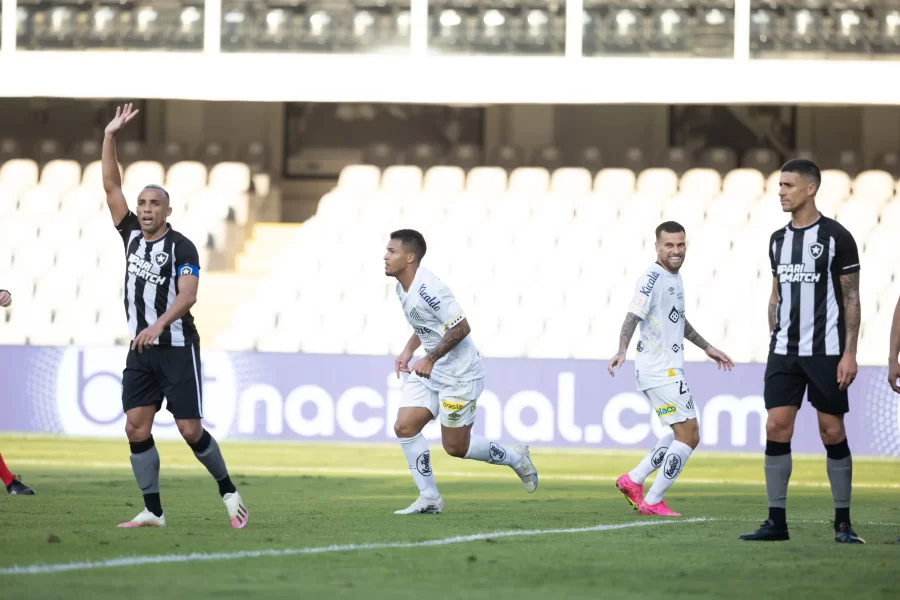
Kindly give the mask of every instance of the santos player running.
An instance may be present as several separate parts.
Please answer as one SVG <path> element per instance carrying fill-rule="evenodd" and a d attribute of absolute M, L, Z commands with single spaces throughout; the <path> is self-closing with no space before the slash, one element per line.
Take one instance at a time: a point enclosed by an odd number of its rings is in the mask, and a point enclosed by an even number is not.
<path fill-rule="evenodd" d="M 617 479 L 616 486 L 641 515 L 682 516 L 669 509 L 663 495 L 678 476 L 699 441 L 699 429 L 696 410 L 683 373 L 684 339 L 689 340 L 704 351 L 720 367 L 730 371 L 734 365 L 728 356 L 705 341 L 686 320 L 684 293 L 680 271 L 686 252 L 685 230 L 680 224 L 670 221 L 659 225 L 656 230 L 656 247 L 658 259 L 637 282 L 633 298 L 621 330 L 618 353 L 609 361 L 608 369 L 611 376 L 624 363 L 627 349 L 636 327 L 640 322 L 640 331 L 635 368 L 638 389 L 647 396 L 663 424 L 671 426 L 673 431 L 659 440 L 656 445 L 636 468 Z M 645 479 L 661 466 L 663 476 L 657 476 L 647 496 L 643 496 Z"/>
<path fill-rule="evenodd" d="M 159 496 L 159 457 L 151 431 L 156 412 L 160 410 L 164 398 L 181 434 L 199 460 L 216 480 L 233 528 L 244 528 L 249 514 L 229 476 L 219 446 L 202 424 L 202 384 L 199 339 L 190 310 L 196 299 L 199 280 L 198 253 L 193 243 L 168 225 L 166 219 L 171 214 L 168 192 L 157 186 L 146 186 L 137 198 L 137 215 L 129 210 L 122 190 L 114 137 L 138 112 L 129 104 L 117 109 L 115 117 L 106 128 L 102 151 L 103 182 L 112 219 L 124 242 L 127 260 L 125 287 L 125 306 L 132 342 L 122 380 L 122 400 L 126 418 L 126 434 L 130 443 L 133 472 L 144 497 L 145 510 L 119 527 L 164 527 L 166 523 Z"/>
<path fill-rule="evenodd" d="M 415 230 L 400 230 L 392 233 L 384 258 L 386 275 L 397 279 L 396 291 L 405 316 L 414 331 L 405 348 L 394 364 L 398 379 L 401 371 L 410 375 L 404 385 L 401 405 L 394 428 L 419 491 L 419 498 L 407 508 L 395 512 L 401 514 L 440 513 L 443 503 L 433 476 L 428 444 L 421 434 L 422 429 L 440 414 L 443 448 L 451 456 L 510 466 L 521 479 L 527 492 L 533 493 L 538 485 L 538 474 L 530 458 L 528 447 L 523 445 L 508 449 L 498 443 L 471 433 L 475 418 L 477 400 L 483 389 L 484 370 L 479 352 L 469 335 L 471 330 L 465 314 L 449 288 L 435 275 L 419 265 L 427 249 L 424 237 Z M 409 367 L 409 363 L 420 344 L 428 353 Z"/>

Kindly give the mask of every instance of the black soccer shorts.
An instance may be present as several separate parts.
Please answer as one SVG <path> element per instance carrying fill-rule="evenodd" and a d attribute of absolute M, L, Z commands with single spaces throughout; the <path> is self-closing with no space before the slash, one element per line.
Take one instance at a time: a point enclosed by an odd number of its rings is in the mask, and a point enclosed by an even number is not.
<path fill-rule="evenodd" d="M 159 412 L 165 397 L 167 409 L 177 419 L 197 419 L 202 417 L 202 383 L 199 343 L 195 341 L 184 347 L 162 346 L 152 346 L 139 353 L 132 349 L 128 353 L 122 381 L 122 402 L 124 412 L 136 407 L 155 405 Z"/>
<path fill-rule="evenodd" d="M 764 380 L 764 401 L 767 409 L 782 406 L 800 406 L 805 393 L 810 404 L 819 412 L 835 415 L 842 415 L 849 412 L 848 390 L 839 390 L 837 379 L 837 368 L 842 356 L 788 356 L 769 353 Z"/>

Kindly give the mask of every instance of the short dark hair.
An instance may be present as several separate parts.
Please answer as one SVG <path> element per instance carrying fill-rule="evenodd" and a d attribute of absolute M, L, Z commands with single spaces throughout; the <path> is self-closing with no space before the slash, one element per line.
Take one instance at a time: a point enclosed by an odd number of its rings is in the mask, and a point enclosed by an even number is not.
<path fill-rule="evenodd" d="M 815 183 L 817 192 L 821 184 L 821 172 L 819 167 L 812 161 L 804 159 L 794 159 L 785 163 L 781 170 L 782 173 L 787 172 L 796 173 L 810 180 Z"/>
<path fill-rule="evenodd" d="M 425 254 L 427 249 L 426 241 L 421 233 L 415 230 L 409 229 L 401 229 L 391 233 L 391 239 L 396 239 L 400 241 L 406 249 L 416 255 L 417 261 L 421 261 Z"/>
<path fill-rule="evenodd" d="M 685 232 L 684 227 L 680 224 L 674 221 L 666 221 L 657 226 L 655 231 L 656 239 L 659 240 L 662 232 L 670 233 L 674 233 Z"/>
<path fill-rule="evenodd" d="M 156 190 L 162 193 L 167 203 L 170 203 L 170 197 L 168 192 L 161 185 L 153 184 L 148 184 L 144 186 L 144 189 L 151 189 Z"/>

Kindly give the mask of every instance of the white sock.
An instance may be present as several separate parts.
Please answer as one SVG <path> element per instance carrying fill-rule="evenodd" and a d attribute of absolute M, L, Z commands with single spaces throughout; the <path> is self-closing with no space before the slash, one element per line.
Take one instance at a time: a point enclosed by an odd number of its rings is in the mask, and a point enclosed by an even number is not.
<path fill-rule="evenodd" d="M 464 458 L 486 462 L 490 464 L 496 464 L 510 466 L 518 466 L 522 459 L 522 455 L 514 450 L 508 449 L 496 442 L 489 441 L 487 438 L 476 435 L 471 435 L 469 448 Z"/>
<path fill-rule="evenodd" d="M 659 468 L 668 449 L 674 439 L 674 433 L 671 432 L 659 439 L 654 447 L 633 470 L 629 472 L 629 476 L 635 483 L 642 484 L 650 474 Z"/>
<path fill-rule="evenodd" d="M 665 455 L 660 470 L 650 490 L 645 498 L 645 502 L 650 505 L 658 504 L 663 498 L 665 492 L 674 482 L 683 469 L 692 452 L 692 448 L 685 444 L 676 440 L 671 443 L 668 450 Z"/>
<path fill-rule="evenodd" d="M 431 464 L 431 457 L 428 443 L 420 433 L 412 438 L 399 438 L 400 443 L 407 460 L 411 474 L 422 496 L 431 499 L 436 499 L 440 497 L 433 475 Z"/>

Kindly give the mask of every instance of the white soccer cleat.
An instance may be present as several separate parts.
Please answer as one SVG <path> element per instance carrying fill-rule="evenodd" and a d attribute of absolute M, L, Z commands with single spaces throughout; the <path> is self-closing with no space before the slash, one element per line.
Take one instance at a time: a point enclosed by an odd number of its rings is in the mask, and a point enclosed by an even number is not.
<path fill-rule="evenodd" d="M 522 459 L 518 466 L 512 467 L 522 481 L 525 488 L 528 493 L 533 493 L 538 488 L 538 473 L 530 457 L 529 447 L 525 445 L 518 445 L 514 447 L 515 451 L 522 455 Z"/>
<path fill-rule="evenodd" d="M 434 514 L 441 513 L 444 505 L 443 500 L 439 497 L 436 499 L 431 499 L 421 496 L 406 509 L 399 510 L 394 513 L 403 515 L 408 514 Z"/>
<path fill-rule="evenodd" d="M 125 528 L 150 527 L 158 527 L 162 528 L 166 527 L 166 523 L 164 514 L 158 517 L 146 508 L 130 521 L 118 524 L 118 527 Z"/>
<path fill-rule="evenodd" d="M 233 528 L 238 529 L 244 528 L 247 524 L 249 519 L 249 513 L 241 498 L 239 493 L 237 492 L 225 494 L 222 499 L 227 509 L 231 524 Z"/>

